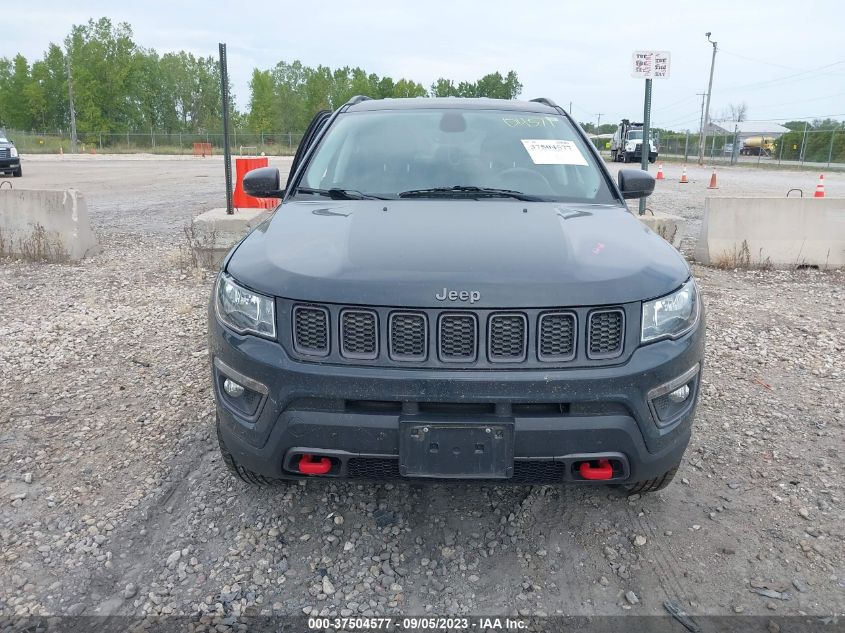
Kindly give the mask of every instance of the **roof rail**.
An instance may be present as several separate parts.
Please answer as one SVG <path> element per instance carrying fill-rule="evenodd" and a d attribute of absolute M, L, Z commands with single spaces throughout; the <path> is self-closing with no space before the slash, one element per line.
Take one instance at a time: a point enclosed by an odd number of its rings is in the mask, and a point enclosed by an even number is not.
<path fill-rule="evenodd" d="M 548 98 L 542 97 L 538 97 L 540 98 L 531 99 L 530 102 L 537 102 L 548 106 L 554 108 L 560 107 L 552 100 Z"/>
<path fill-rule="evenodd" d="M 372 98 L 368 96 L 364 95 L 355 95 L 348 100 L 345 105 L 351 106 L 366 100 L 372 100 Z"/>

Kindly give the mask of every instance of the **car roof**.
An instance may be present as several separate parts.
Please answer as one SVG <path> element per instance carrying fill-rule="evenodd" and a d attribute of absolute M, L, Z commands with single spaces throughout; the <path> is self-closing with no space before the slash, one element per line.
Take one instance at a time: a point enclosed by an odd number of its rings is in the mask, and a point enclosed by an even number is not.
<path fill-rule="evenodd" d="M 426 98 L 410 98 L 366 99 L 348 106 L 346 111 L 351 112 L 386 110 L 449 109 L 484 110 L 504 110 L 518 112 L 530 112 L 557 115 L 561 114 L 558 110 L 541 102 L 484 98 L 468 98 L 448 97 Z"/>

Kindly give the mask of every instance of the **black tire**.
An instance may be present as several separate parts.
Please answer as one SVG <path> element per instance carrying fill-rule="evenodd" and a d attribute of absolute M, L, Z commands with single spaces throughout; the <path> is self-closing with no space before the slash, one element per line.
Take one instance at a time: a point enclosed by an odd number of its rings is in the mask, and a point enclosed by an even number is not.
<path fill-rule="evenodd" d="M 221 436 L 218 420 L 217 427 L 217 436 L 219 447 L 224 464 L 229 472 L 243 481 L 248 484 L 257 487 L 272 487 L 289 485 L 294 482 L 288 480 L 266 477 L 238 465 L 234 458 L 228 450 Z"/>
<path fill-rule="evenodd" d="M 15 177 L 21 177 L 22 175 L 22 167 L 19 167 L 11 173 Z"/>
<path fill-rule="evenodd" d="M 668 471 L 652 479 L 636 483 L 626 487 L 625 490 L 628 495 L 635 494 L 644 494 L 656 492 L 665 488 L 671 483 L 679 468 L 679 463 Z"/>

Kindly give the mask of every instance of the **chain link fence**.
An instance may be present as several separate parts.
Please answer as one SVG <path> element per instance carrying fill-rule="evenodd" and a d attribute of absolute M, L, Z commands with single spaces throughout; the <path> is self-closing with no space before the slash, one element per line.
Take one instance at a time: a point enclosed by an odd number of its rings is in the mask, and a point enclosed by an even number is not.
<path fill-rule="evenodd" d="M 804 130 L 791 131 L 782 134 L 778 132 L 764 132 L 751 135 L 734 133 L 708 134 L 704 145 L 703 159 L 707 164 L 780 165 L 845 168 L 845 127 L 833 129 L 813 130 L 808 128 Z M 700 139 L 698 132 L 656 135 L 659 157 L 677 159 L 686 162 L 698 162 Z M 605 139 L 592 139 L 604 156 L 610 156 L 610 142 Z"/>
<path fill-rule="evenodd" d="M 708 135 L 703 154 L 706 163 L 715 164 L 823 166 L 845 168 L 845 127 L 813 131 L 809 127 L 805 130 L 756 134 L 752 136 L 726 133 Z M 145 153 L 183 155 L 193 155 L 195 143 L 210 143 L 213 154 L 222 154 L 223 133 L 171 133 L 152 130 L 148 132 L 79 132 L 77 151 L 84 153 Z M 230 138 L 232 155 L 267 155 L 278 156 L 294 154 L 303 136 L 303 132 L 253 132 L 233 131 Z M 71 141 L 69 132 L 35 132 L 9 131 L 8 134 L 22 154 L 71 152 Z M 656 140 L 660 157 L 696 162 L 699 155 L 699 134 L 691 131 L 687 133 L 659 135 Z M 597 148 L 608 158 L 610 145 L 608 139 L 592 139 Z"/>
<path fill-rule="evenodd" d="M 183 155 L 193 155 L 195 142 L 211 144 L 213 154 L 223 154 L 223 133 L 171 133 L 152 130 L 148 132 L 126 132 L 122 133 L 100 132 L 78 133 L 77 151 L 83 153 L 145 153 Z M 234 131 L 229 135 L 232 155 L 272 155 L 277 156 L 294 154 L 303 136 L 303 132 L 262 132 L 258 133 Z M 7 134 L 15 143 L 20 153 L 27 154 L 71 152 L 71 138 L 69 132 L 26 132 L 9 130 Z"/>

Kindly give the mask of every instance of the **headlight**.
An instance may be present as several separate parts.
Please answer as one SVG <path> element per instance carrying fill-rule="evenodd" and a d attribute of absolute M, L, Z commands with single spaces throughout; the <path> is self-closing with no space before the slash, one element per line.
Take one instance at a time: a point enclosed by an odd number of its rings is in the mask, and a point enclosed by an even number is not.
<path fill-rule="evenodd" d="M 234 282 L 230 276 L 220 272 L 216 293 L 216 309 L 218 317 L 225 325 L 239 333 L 251 333 L 268 338 L 276 338 L 274 301 L 270 298 L 243 288 Z"/>
<path fill-rule="evenodd" d="M 636 146 L 632 143 L 628 143 L 626 146 L 626 151 L 634 151 L 635 147 Z"/>
<path fill-rule="evenodd" d="M 11 147 L 10 150 L 10 156 L 13 158 L 18 157 L 18 152 L 16 148 L 15 147 Z"/>
<path fill-rule="evenodd" d="M 641 341 L 645 343 L 662 338 L 676 338 L 688 332 L 695 324 L 698 318 L 699 308 L 699 301 L 698 292 L 694 281 L 691 277 L 680 289 L 673 293 L 664 297 L 643 303 L 643 313 L 641 335 Z"/>

